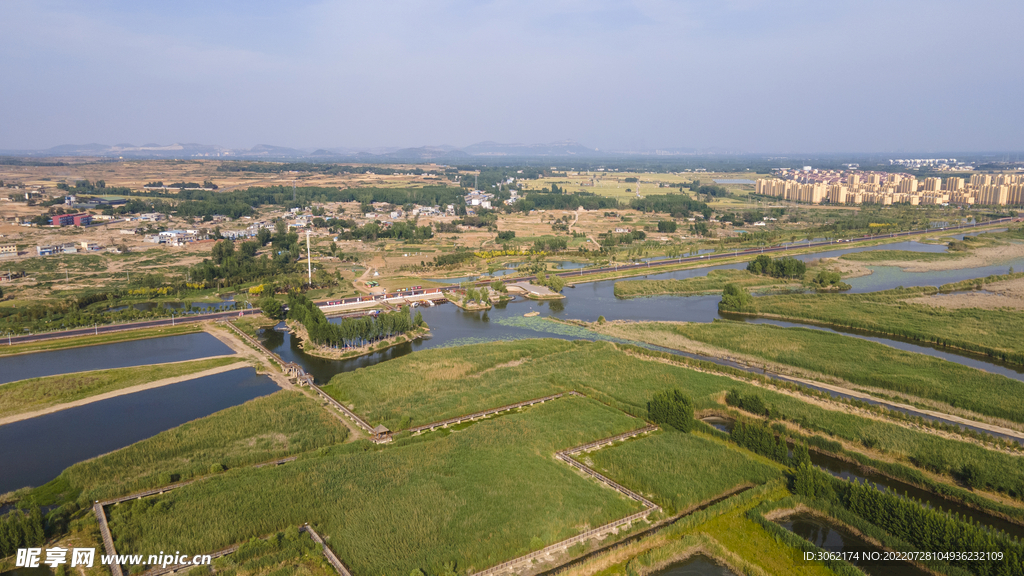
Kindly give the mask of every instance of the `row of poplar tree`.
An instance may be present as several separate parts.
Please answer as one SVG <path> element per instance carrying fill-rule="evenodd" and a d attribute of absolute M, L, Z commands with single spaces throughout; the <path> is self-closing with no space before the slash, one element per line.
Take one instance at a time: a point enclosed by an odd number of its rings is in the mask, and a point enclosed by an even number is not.
<path fill-rule="evenodd" d="M 382 313 L 376 316 L 365 316 L 357 318 L 346 318 L 337 323 L 331 323 L 316 304 L 306 296 L 297 292 L 289 294 L 289 308 L 288 317 L 301 323 L 305 328 L 309 337 L 315 344 L 337 348 L 359 347 L 402 334 L 423 325 L 422 315 L 418 310 L 413 320 L 405 310 Z"/>

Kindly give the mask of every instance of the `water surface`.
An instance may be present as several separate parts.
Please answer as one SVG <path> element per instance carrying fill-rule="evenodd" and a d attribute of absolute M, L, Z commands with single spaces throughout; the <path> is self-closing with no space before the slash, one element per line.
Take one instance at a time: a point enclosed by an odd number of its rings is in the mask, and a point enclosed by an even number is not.
<path fill-rule="evenodd" d="M 256 374 L 252 367 L 235 370 L 117 397 L 5 425 L 0 426 L 0 461 L 3 465 L 3 472 L 0 476 L 0 493 L 28 486 L 38 486 L 54 478 L 70 465 L 129 445 L 182 424 L 278 390 L 278 386 L 267 376 Z"/>
<path fill-rule="evenodd" d="M 139 366 L 199 359 L 214 356 L 234 354 L 233 350 L 213 336 L 205 332 L 194 333 L 56 350 L 9 356 L 0 356 L 0 384 L 25 379 L 84 371 Z"/>

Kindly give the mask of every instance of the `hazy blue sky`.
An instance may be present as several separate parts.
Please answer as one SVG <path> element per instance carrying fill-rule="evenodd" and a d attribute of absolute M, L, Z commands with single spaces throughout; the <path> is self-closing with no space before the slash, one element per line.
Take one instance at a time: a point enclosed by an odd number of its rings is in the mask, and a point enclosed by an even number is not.
<path fill-rule="evenodd" d="M 688 147 L 757 152 L 1024 150 L 1024 1 L 738 0 L 609 2 L 597 0 L 283 2 L 198 0 L 159 2 L 0 0 L 0 148 L 33 149 L 68 143 L 196 142 L 246 148 L 259 143 L 298 147 L 464 145 L 486 140 L 532 143 L 572 139 L 602 149 Z"/>

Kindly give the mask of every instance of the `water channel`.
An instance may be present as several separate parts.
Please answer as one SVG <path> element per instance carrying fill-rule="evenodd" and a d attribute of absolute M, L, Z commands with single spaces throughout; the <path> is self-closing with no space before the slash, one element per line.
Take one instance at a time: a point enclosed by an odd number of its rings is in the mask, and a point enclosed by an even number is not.
<path fill-rule="evenodd" d="M 864 482 L 880 490 L 888 489 L 899 495 L 914 498 L 933 508 L 940 508 L 949 513 L 954 513 L 971 519 L 979 524 L 988 526 L 1024 540 L 1024 526 L 985 512 L 942 497 L 931 492 L 869 470 L 857 465 L 811 449 L 810 454 L 812 464 L 836 477 L 849 481 Z M 735 422 L 730 418 L 718 416 L 709 416 L 700 419 L 716 429 L 731 435 Z"/>
<path fill-rule="evenodd" d="M 5 425 L 0 426 L 0 460 L 3 464 L 3 472 L 0 476 L 0 494 L 26 486 L 38 486 L 56 477 L 65 468 L 77 462 L 121 448 L 187 422 L 274 392 L 280 389 L 269 377 L 256 374 L 252 367 L 234 370 L 109 399 Z"/>
<path fill-rule="evenodd" d="M 0 357 L 0 384 L 25 379 L 85 371 L 138 366 L 200 359 L 213 356 L 233 354 L 233 350 L 213 336 L 204 332 L 194 333 L 73 348 Z"/>
<path fill-rule="evenodd" d="M 883 549 L 873 545 L 843 528 L 818 517 L 807 513 L 797 513 L 777 521 L 779 525 L 827 551 L 837 552 L 883 553 Z M 924 576 L 930 573 L 906 562 L 886 562 L 852 558 L 848 561 L 871 576 Z"/>

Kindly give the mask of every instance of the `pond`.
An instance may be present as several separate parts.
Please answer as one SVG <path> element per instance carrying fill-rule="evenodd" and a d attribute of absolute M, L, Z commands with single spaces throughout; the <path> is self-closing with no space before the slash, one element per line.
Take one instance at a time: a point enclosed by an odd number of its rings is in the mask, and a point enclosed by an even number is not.
<path fill-rule="evenodd" d="M 669 566 L 656 572 L 651 573 L 651 576 L 736 576 L 734 572 L 725 566 L 718 563 L 713 559 L 703 554 L 697 554 L 681 562 Z"/>

